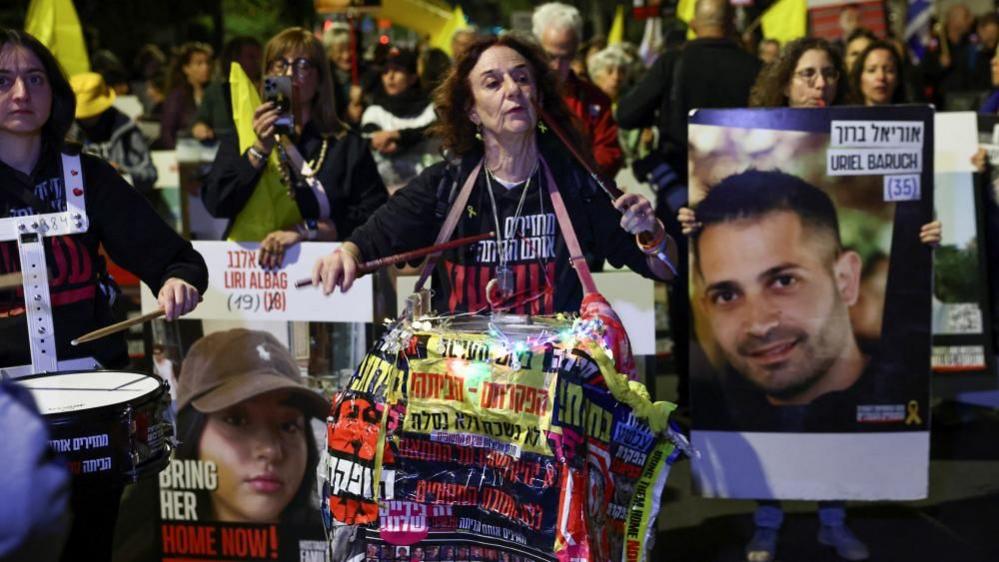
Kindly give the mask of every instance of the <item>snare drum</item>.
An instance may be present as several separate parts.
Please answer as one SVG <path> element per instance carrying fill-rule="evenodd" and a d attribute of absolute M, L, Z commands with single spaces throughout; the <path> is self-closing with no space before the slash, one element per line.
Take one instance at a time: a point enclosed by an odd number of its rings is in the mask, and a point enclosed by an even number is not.
<path fill-rule="evenodd" d="M 108 480 L 118 484 L 133 483 L 143 477 L 155 475 L 167 466 L 173 445 L 173 428 L 166 416 L 171 402 L 167 383 L 158 377 L 133 372 L 113 371 L 83 371 L 79 372 L 34 375 L 22 378 L 17 381 L 30 390 L 49 427 L 51 448 L 66 459 L 73 478 L 87 481 Z"/>

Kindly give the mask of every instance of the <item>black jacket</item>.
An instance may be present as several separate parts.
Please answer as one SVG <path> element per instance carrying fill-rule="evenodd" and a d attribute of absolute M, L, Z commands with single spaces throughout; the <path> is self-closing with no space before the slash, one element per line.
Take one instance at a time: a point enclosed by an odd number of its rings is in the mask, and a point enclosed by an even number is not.
<path fill-rule="evenodd" d="M 660 133 L 660 148 L 668 162 L 686 183 L 687 171 L 687 117 L 690 110 L 696 108 L 731 108 L 747 106 L 750 90 L 760 69 L 761 62 L 730 39 L 703 38 L 691 41 L 678 50 L 667 52 L 659 57 L 639 84 L 620 99 L 616 115 L 619 126 L 625 130 L 656 125 Z"/>
<path fill-rule="evenodd" d="M 387 192 L 365 141 L 354 132 L 348 132 L 340 138 L 329 137 L 326 155 L 315 176 L 323 185 L 330 203 L 331 215 L 341 239 L 347 237 L 387 200 Z M 215 161 L 202 189 L 202 197 L 207 209 L 213 216 L 234 219 L 244 208 L 259 180 L 262 169 L 255 169 L 246 155 L 238 153 L 238 142 L 234 135 L 222 139 Z M 311 122 L 306 125 L 296 146 L 307 161 L 312 162 L 320 155 L 323 138 Z M 295 198 L 304 219 L 318 218 L 318 204 L 310 189 L 296 189 Z"/>
<path fill-rule="evenodd" d="M 524 192 L 524 184 L 508 189 L 494 181 L 493 190 L 497 202 L 499 222 L 510 265 L 516 278 L 517 304 L 509 312 L 524 314 L 547 314 L 563 311 L 578 311 L 583 296 L 576 272 L 568 264 L 568 253 L 554 214 L 543 173 L 539 168 L 530 182 L 519 221 L 512 220 Z M 398 192 L 348 239 L 360 248 L 364 259 L 368 260 L 433 244 L 446 215 L 449 198 L 459 190 L 483 154 L 479 152 L 466 155 L 457 167 L 443 162 L 431 166 Z M 590 250 L 617 266 L 626 266 L 647 277 L 653 277 L 645 258 L 638 248 L 633 237 L 619 227 L 620 216 L 604 193 L 598 190 L 548 134 L 540 149 L 551 168 L 583 250 Z M 434 308 L 439 312 L 479 311 L 486 306 L 485 289 L 498 264 L 495 239 L 443 253 L 433 277 Z M 492 205 L 486 189 L 485 171 L 481 171 L 453 235 L 453 239 L 495 230 Z"/>
<path fill-rule="evenodd" d="M 90 225 L 88 232 L 67 236 L 46 237 L 44 242 L 49 274 L 57 352 L 59 360 L 90 356 L 95 357 L 106 367 L 124 367 L 128 360 L 124 337 L 118 334 L 74 347 L 69 344 L 70 340 L 112 322 L 109 300 L 103 293 L 100 281 L 105 271 L 104 259 L 99 252 L 101 245 L 114 262 L 135 274 L 156 293 L 169 277 L 179 277 L 204 292 L 208 282 L 208 272 L 203 258 L 156 214 L 152 207 L 105 162 L 84 154 L 82 160 L 86 207 Z M 47 146 L 31 175 L 25 175 L 0 162 L 0 216 L 7 217 L 65 210 L 66 201 L 59 152 Z M 0 294 L 0 365 L 11 366 L 30 363 L 23 293 L 17 291 Z M 16 241 L 0 242 L 0 274 L 21 271 Z M 31 190 L 49 209 L 34 209 L 17 196 L 15 190 Z"/>

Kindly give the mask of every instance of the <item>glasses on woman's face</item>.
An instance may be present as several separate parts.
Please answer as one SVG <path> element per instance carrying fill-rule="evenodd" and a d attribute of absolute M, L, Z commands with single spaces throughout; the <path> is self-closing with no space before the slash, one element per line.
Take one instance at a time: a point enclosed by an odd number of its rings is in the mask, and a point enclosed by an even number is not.
<path fill-rule="evenodd" d="M 810 86 L 814 85 L 820 75 L 828 83 L 837 81 L 840 76 L 839 71 L 833 67 L 825 67 L 820 70 L 813 68 L 807 68 L 794 72 L 795 77 L 801 80 Z"/>
<path fill-rule="evenodd" d="M 316 67 L 311 60 L 303 57 L 294 59 L 276 58 L 268 65 L 269 73 L 273 74 L 284 75 L 290 67 L 294 75 L 299 76 L 303 76 Z"/>

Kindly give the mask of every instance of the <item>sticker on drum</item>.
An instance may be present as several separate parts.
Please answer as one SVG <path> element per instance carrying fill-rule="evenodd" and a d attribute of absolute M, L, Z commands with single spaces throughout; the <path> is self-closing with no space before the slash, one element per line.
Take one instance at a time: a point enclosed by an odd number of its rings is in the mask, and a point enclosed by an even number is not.
<path fill-rule="evenodd" d="M 138 373 L 111 371 L 96 371 L 94 372 L 59 373 L 19 379 L 19 382 L 30 390 L 42 415 L 47 415 L 99 408 L 127 403 L 148 393 L 156 391 L 161 386 L 161 380 Z"/>

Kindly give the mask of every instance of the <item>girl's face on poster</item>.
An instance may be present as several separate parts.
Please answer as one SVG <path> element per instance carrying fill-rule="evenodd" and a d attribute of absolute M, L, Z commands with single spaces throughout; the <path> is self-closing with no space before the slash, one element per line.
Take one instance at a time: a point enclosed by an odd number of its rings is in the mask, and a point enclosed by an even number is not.
<path fill-rule="evenodd" d="M 863 62 L 860 84 L 860 88 L 866 105 L 885 105 L 890 103 L 898 83 L 898 74 L 894 58 L 891 52 L 885 49 L 877 49 L 870 52 Z"/>
<path fill-rule="evenodd" d="M 802 54 L 797 63 L 786 92 L 789 107 L 826 107 L 833 104 L 837 89 L 838 81 L 841 78 L 837 69 L 826 51 L 821 49 L 809 49 Z"/>
<path fill-rule="evenodd" d="M 212 505 L 216 518 L 221 521 L 271 523 L 278 521 L 282 512 L 297 492 L 304 478 L 307 463 L 306 430 L 306 418 L 299 409 L 285 404 L 289 394 L 283 390 L 257 396 L 226 409 L 209 415 L 199 444 L 200 460 L 216 462 L 218 473 L 218 487 L 212 494 Z"/>

